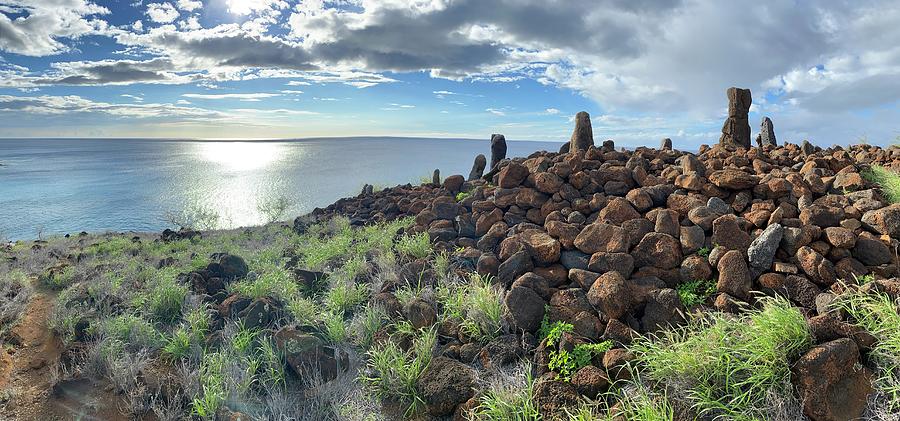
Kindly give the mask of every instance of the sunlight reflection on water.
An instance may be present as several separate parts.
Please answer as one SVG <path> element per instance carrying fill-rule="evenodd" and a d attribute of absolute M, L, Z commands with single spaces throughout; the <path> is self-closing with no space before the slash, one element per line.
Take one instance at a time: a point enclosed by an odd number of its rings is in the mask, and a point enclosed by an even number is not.
<path fill-rule="evenodd" d="M 259 202 L 285 197 L 290 204 L 282 219 L 310 212 L 316 207 L 324 207 L 340 198 L 358 194 L 364 183 L 385 186 L 416 182 L 439 167 L 443 176 L 469 173 L 475 154 L 491 154 L 489 141 L 381 138 L 338 138 L 295 141 L 187 141 L 136 139 L 0 139 L 0 199 L 0 235 L 15 239 L 35 238 L 38 231 L 48 234 L 113 231 L 159 231 L 173 226 L 164 215 L 201 207 L 218 214 L 221 229 L 260 224 L 266 219 L 258 209 Z M 558 150 L 559 143 L 529 142 L 509 142 L 509 156 L 526 156 L 536 150 Z"/>

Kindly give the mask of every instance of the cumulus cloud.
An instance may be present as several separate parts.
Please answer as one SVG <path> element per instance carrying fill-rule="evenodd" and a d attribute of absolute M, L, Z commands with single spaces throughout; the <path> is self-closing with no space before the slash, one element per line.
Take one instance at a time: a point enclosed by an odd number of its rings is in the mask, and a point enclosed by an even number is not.
<path fill-rule="evenodd" d="M 668 115 L 669 121 L 699 120 L 703 125 L 719 125 L 728 85 L 752 88 L 755 101 L 754 113 L 778 112 L 805 122 L 828 125 L 849 113 L 893 105 L 900 101 L 900 49 L 895 41 L 900 38 L 900 10 L 888 0 L 865 0 L 857 2 L 766 2 L 738 7 L 725 2 L 701 2 L 693 0 L 653 0 L 635 3 L 619 0 L 493 0 L 422 1 L 376 0 L 286 2 L 282 0 L 226 0 L 217 4 L 237 21 L 203 28 L 196 12 L 204 5 L 198 0 L 156 0 L 145 7 L 150 20 L 163 24 L 145 31 L 137 24 L 112 28 L 100 18 L 109 11 L 86 0 L 53 0 L 55 8 L 28 0 L 6 0 L 0 14 L 0 51 L 31 55 L 55 54 L 77 48 L 77 39 L 89 34 L 107 35 L 127 50 L 139 52 L 141 60 L 100 60 L 56 63 L 38 72 L 5 69 L 0 85 L 21 88 L 58 84 L 92 85 L 142 83 L 206 83 L 264 78 L 291 79 L 287 85 L 339 83 L 360 88 L 399 82 L 393 72 L 419 72 L 433 78 L 489 83 L 506 83 L 530 79 L 549 86 L 572 90 L 596 102 L 605 115 L 635 113 L 648 116 Z M 435 97 L 461 106 L 456 90 L 430 90 Z M 657 133 L 645 127 L 646 121 L 619 121 L 640 133 Z M 543 114 L 558 113 L 549 107 Z"/>
<path fill-rule="evenodd" d="M 176 20 L 179 16 L 178 10 L 170 3 L 151 3 L 147 5 L 146 15 L 154 22 L 159 23 L 170 23 Z"/>
<path fill-rule="evenodd" d="M 178 0 L 176 4 L 177 4 L 178 9 L 183 10 L 189 12 L 202 8 L 203 6 L 202 2 L 198 0 Z"/>
<path fill-rule="evenodd" d="M 110 13 L 108 9 L 85 0 L 58 0 L 52 1 L 4 0 L 0 12 L 0 50 L 28 56 L 44 56 L 57 54 L 71 49 L 64 43 L 64 39 L 76 39 L 89 34 L 97 33 L 108 26 L 105 21 L 93 17 Z"/>

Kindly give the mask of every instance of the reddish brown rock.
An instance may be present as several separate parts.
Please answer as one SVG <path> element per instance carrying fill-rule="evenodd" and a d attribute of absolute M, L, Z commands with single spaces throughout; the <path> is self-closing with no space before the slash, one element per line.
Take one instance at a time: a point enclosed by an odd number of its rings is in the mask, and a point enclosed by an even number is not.
<path fill-rule="evenodd" d="M 679 267 L 682 259 L 681 246 L 678 240 L 670 235 L 653 232 L 646 235 L 631 252 L 636 266 L 651 266 L 663 269 L 669 269 Z"/>
<path fill-rule="evenodd" d="M 589 254 L 600 252 L 628 252 L 630 241 L 626 231 L 623 228 L 604 223 L 596 223 L 586 226 L 578 235 L 574 241 L 574 245 L 583 252 Z"/>
<path fill-rule="evenodd" d="M 793 368 L 792 380 L 798 391 L 804 414 L 814 421 L 841 421 L 858 419 L 865 409 L 868 395 L 873 391 L 871 384 L 871 372 L 859 362 L 859 352 L 856 344 L 851 339 L 843 338 L 814 347 L 801 357 Z"/>
<path fill-rule="evenodd" d="M 717 264 L 717 268 L 719 272 L 719 276 L 717 284 L 717 290 L 742 299 L 747 299 L 752 286 L 752 282 L 747 264 L 743 255 L 739 251 L 731 250 L 724 254 Z"/>

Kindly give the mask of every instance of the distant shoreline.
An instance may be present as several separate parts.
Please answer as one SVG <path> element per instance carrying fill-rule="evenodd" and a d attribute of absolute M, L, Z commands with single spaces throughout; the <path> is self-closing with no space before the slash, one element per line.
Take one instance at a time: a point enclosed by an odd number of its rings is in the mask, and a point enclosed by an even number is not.
<path fill-rule="evenodd" d="M 241 139 L 237 138 L 164 138 L 128 137 L 0 137 L 0 141 L 23 140 L 56 140 L 63 141 L 78 140 L 141 141 L 180 142 L 258 142 L 262 143 L 281 142 L 302 142 L 331 140 L 333 141 L 379 139 L 402 140 L 414 140 L 467 141 L 490 142 L 490 138 L 483 139 L 447 137 L 448 138 L 433 137 L 392 136 L 336 136 L 330 137 L 284 138 L 269 138 L 259 139 L 245 138 Z M 518 142 L 546 142 L 564 144 L 569 140 L 512 140 L 507 141 Z"/>

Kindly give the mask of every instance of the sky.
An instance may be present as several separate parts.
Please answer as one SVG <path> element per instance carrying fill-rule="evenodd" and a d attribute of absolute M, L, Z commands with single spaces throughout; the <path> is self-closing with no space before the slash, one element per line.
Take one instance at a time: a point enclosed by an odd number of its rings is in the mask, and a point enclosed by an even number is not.
<path fill-rule="evenodd" d="M 727 110 L 726 88 L 733 86 L 752 89 L 750 124 L 754 137 L 764 115 L 772 119 L 779 142 L 800 143 L 804 138 L 822 146 L 866 142 L 885 146 L 898 140 L 900 129 L 900 4 L 895 0 L 808 1 L 574 0 L 106 0 L 0 0 L 0 137 L 295 138 L 329 136 L 391 136 L 487 138 L 494 132 L 515 140 L 565 141 L 571 134 L 573 114 L 585 110 L 591 114 L 596 142 L 611 138 L 622 146 L 657 145 L 661 137 L 671 137 L 679 149 L 717 142 Z"/>

